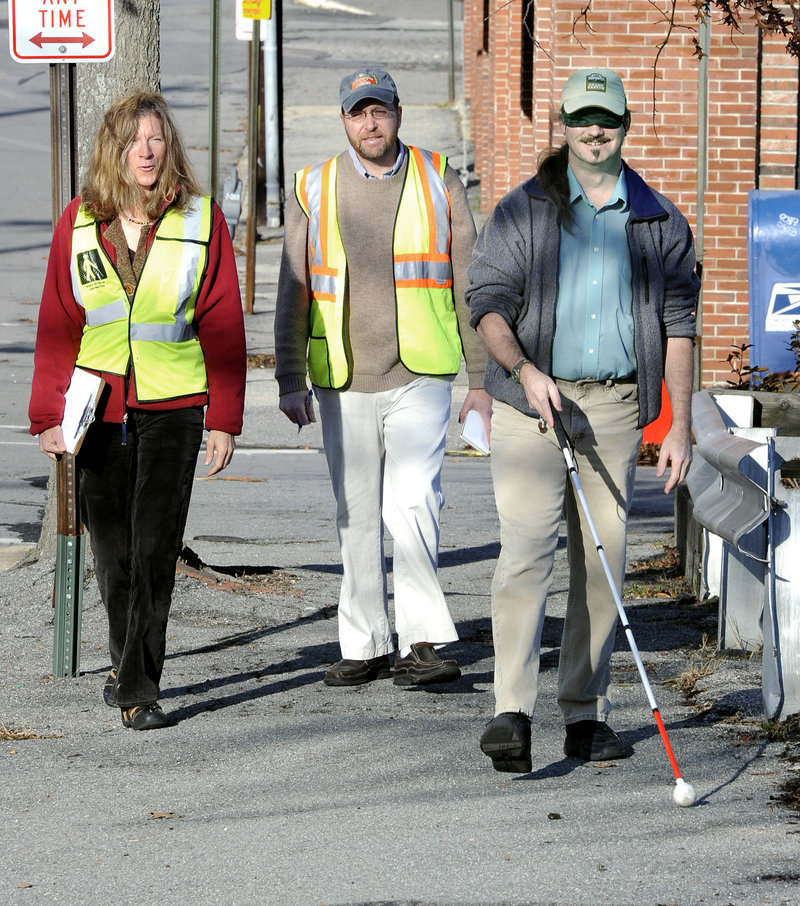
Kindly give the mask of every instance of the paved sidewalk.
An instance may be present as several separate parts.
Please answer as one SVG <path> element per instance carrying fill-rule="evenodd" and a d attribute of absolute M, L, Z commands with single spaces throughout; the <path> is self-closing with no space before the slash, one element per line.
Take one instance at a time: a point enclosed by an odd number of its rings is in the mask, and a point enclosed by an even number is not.
<path fill-rule="evenodd" d="M 622 632 L 613 657 L 614 725 L 635 752 L 629 760 L 588 765 L 563 756 L 563 727 L 554 696 L 569 565 L 560 544 L 543 639 L 542 692 L 533 727 L 533 773 L 523 776 L 496 774 L 477 743 L 493 708 L 490 591 L 499 535 L 487 458 L 465 454 L 453 419 L 445 464 L 440 577 L 461 637 L 449 650 L 462 666 L 463 679 L 443 689 L 403 690 L 387 680 L 354 689 L 330 689 L 321 682 L 324 669 L 338 658 L 336 606 L 340 569 L 331 495 L 318 425 L 299 432 L 277 411 L 277 391 L 270 368 L 249 371 L 245 430 L 230 469 L 211 481 L 199 469 L 186 534 L 188 562 L 177 576 L 162 699 L 177 725 L 155 733 L 133 733 L 101 699 L 108 667 L 104 617 L 88 561 L 81 640 L 81 676 L 68 680 L 52 679 L 52 559 L 0 571 L 0 732 L 0 808 L 0 902 L 14 904 L 274 904 L 278 906 L 556 906 L 757 906 L 795 903 L 798 889 L 798 811 L 778 800 L 797 773 L 786 755 L 787 742 L 770 740 L 761 727 L 760 660 L 720 656 L 716 650 L 716 606 L 679 596 L 656 564 L 673 544 L 672 502 L 651 467 L 640 468 L 629 536 L 628 614 L 678 760 L 700 797 L 695 807 L 681 810 L 672 803 L 673 775 Z M 446 6 L 374 1 L 365 15 L 286 3 L 286 171 L 338 151 L 343 140 L 334 105 L 337 79 L 379 48 L 405 95 L 404 137 L 448 151 L 461 167 L 461 115 L 446 105 Z M 41 188 L 43 94 L 37 75 L 2 64 L 18 95 L 0 90 L 17 150 L 8 152 L 31 212 L 23 224 L 7 215 L 0 227 L 2 341 L 0 345 L 0 536 L 17 554 L 37 537 L 48 467 L 24 429 L 37 303 L 48 239 L 49 196 Z M 205 125 L 203 77 L 197 57 L 205 26 L 194 4 L 163 4 L 165 94 L 181 100 L 181 118 L 194 148 L 202 147 Z M 265 231 L 257 250 L 256 311 L 247 318 L 248 349 L 252 356 L 273 352 L 271 327 L 281 239 Z M 224 43 L 227 154 L 242 148 L 247 54 L 229 38 Z M 455 387 L 455 411 L 466 389 L 463 377 Z"/>

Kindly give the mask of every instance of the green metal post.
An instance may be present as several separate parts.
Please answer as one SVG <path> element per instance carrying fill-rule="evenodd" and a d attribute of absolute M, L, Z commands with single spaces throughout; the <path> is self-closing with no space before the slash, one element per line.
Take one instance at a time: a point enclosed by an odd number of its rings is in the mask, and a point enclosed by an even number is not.
<path fill-rule="evenodd" d="M 84 562 L 83 536 L 58 536 L 57 541 L 57 568 L 55 580 L 55 599 L 53 676 L 62 678 L 78 676 L 80 667 L 80 640 L 82 613 L 82 582 Z"/>
<path fill-rule="evenodd" d="M 220 5 L 219 0 L 211 0 L 210 21 L 209 101 L 209 159 L 208 180 L 209 192 L 219 200 L 218 171 L 219 145 L 219 108 L 220 86 L 219 70 L 220 56 Z"/>
<path fill-rule="evenodd" d="M 58 505 L 56 551 L 56 568 L 54 590 L 54 640 L 53 671 L 54 677 L 75 677 L 79 674 L 84 554 L 84 538 L 82 534 L 78 512 L 77 475 L 74 455 L 64 453 L 57 465 L 57 491 Z"/>
<path fill-rule="evenodd" d="M 58 461 L 56 469 L 57 525 L 56 552 L 56 571 L 53 595 L 54 613 L 54 641 L 53 674 L 57 677 L 77 676 L 79 669 L 84 551 L 78 507 L 77 476 L 74 455 L 64 454 Z M 77 191 L 77 165 L 75 149 L 76 120 L 75 71 L 76 64 L 58 63 L 50 66 L 51 122 L 51 153 L 53 169 L 53 225 Z"/>

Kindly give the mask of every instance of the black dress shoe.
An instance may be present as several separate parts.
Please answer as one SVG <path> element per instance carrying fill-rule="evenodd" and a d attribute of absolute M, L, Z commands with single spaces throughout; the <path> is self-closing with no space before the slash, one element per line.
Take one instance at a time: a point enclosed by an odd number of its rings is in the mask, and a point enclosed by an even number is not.
<path fill-rule="evenodd" d="M 503 712 L 495 717 L 487 724 L 480 741 L 481 751 L 492 759 L 494 769 L 500 772 L 519 773 L 528 773 L 532 770 L 531 747 L 531 722 L 528 716 L 519 712 Z"/>
<path fill-rule="evenodd" d="M 593 720 L 583 720 L 567 725 L 564 752 L 568 757 L 574 757 L 587 761 L 603 761 L 619 759 L 629 757 L 631 753 L 629 749 L 625 747 L 620 738 L 605 722 Z"/>
<path fill-rule="evenodd" d="M 137 730 L 150 730 L 171 726 L 171 720 L 162 710 L 157 703 L 129 707 L 122 709 L 122 722 L 125 727 Z"/>
<path fill-rule="evenodd" d="M 108 675 L 103 688 L 103 697 L 105 704 L 111 707 L 116 707 L 115 703 L 111 701 L 109 697 L 112 695 L 115 690 L 117 676 L 116 671 L 112 669 Z"/>
<path fill-rule="evenodd" d="M 410 653 L 405 657 L 396 656 L 395 663 L 394 683 L 399 686 L 422 685 L 434 683 L 448 683 L 458 680 L 462 674 L 456 661 L 452 659 L 441 659 L 436 652 L 432 644 L 426 642 L 412 643 Z"/>
<path fill-rule="evenodd" d="M 362 660 L 342 659 L 335 665 L 327 670 L 322 681 L 327 685 L 332 686 L 354 686 L 368 683 L 374 680 L 388 678 L 391 674 L 389 655 L 383 655 L 372 659 Z"/>

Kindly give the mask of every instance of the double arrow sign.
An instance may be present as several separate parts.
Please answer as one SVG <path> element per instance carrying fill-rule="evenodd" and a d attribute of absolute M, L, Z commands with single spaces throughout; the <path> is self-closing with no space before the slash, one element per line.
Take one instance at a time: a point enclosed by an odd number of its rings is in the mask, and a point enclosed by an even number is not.
<path fill-rule="evenodd" d="M 107 62 L 115 52 L 114 0 L 8 0 L 9 20 L 9 45 L 12 58 L 22 63 L 38 63 Z"/>
<path fill-rule="evenodd" d="M 40 48 L 45 44 L 57 44 L 61 45 L 74 43 L 78 43 L 84 48 L 96 40 L 84 32 L 79 36 L 70 36 L 44 37 L 42 32 L 28 39 L 30 43 Z"/>

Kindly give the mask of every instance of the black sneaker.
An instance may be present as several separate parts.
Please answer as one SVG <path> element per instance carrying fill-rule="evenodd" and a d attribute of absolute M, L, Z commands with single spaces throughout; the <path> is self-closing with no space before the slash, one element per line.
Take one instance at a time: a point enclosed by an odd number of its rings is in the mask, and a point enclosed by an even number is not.
<path fill-rule="evenodd" d="M 399 686 L 422 685 L 436 683 L 446 683 L 453 682 L 459 679 L 462 673 L 456 661 L 452 659 L 441 660 L 431 643 L 420 642 L 412 644 L 410 653 L 405 657 L 401 657 L 398 652 L 395 661 L 394 683 Z"/>
<path fill-rule="evenodd" d="M 111 707 L 117 707 L 116 703 L 110 700 L 110 696 L 112 696 L 115 690 L 117 677 L 116 671 L 112 669 L 108 675 L 103 688 L 103 697 L 105 704 Z"/>
<path fill-rule="evenodd" d="M 618 735 L 604 722 L 593 720 L 583 720 L 566 725 L 566 738 L 564 746 L 564 752 L 566 756 L 579 758 L 585 761 L 603 761 L 619 759 L 629 757 L 631 753 L 624 745 Z"/>
<path fill-rule="evenodd" d="M 491 757 L 495 771 L 513 773 L 528 773 L 532 770 L 531 747 L 531 720 L 527 715 L 517 712 L 503 712 L 495 717 L 487 724 L 480 741 L 480 747 L 484 754 Z"/>
<path fill-rule="evenodd" d="M 368 683 L 374 680 L 388 678 L 391 674 L 389 655 L 383 655 L 372 659 L 362 660 L 342 659 L 335 665 L 327 670 L 322 681 L 327 685 L 332 686 L 354 686 Z"/>
<path fill-rule="evenodd" d="M 121 709 L 123 725 L 127 728 L 142 731 L 162 728 L 170 726 L 172 722 L 157 703 L 144 704 Z"/>

